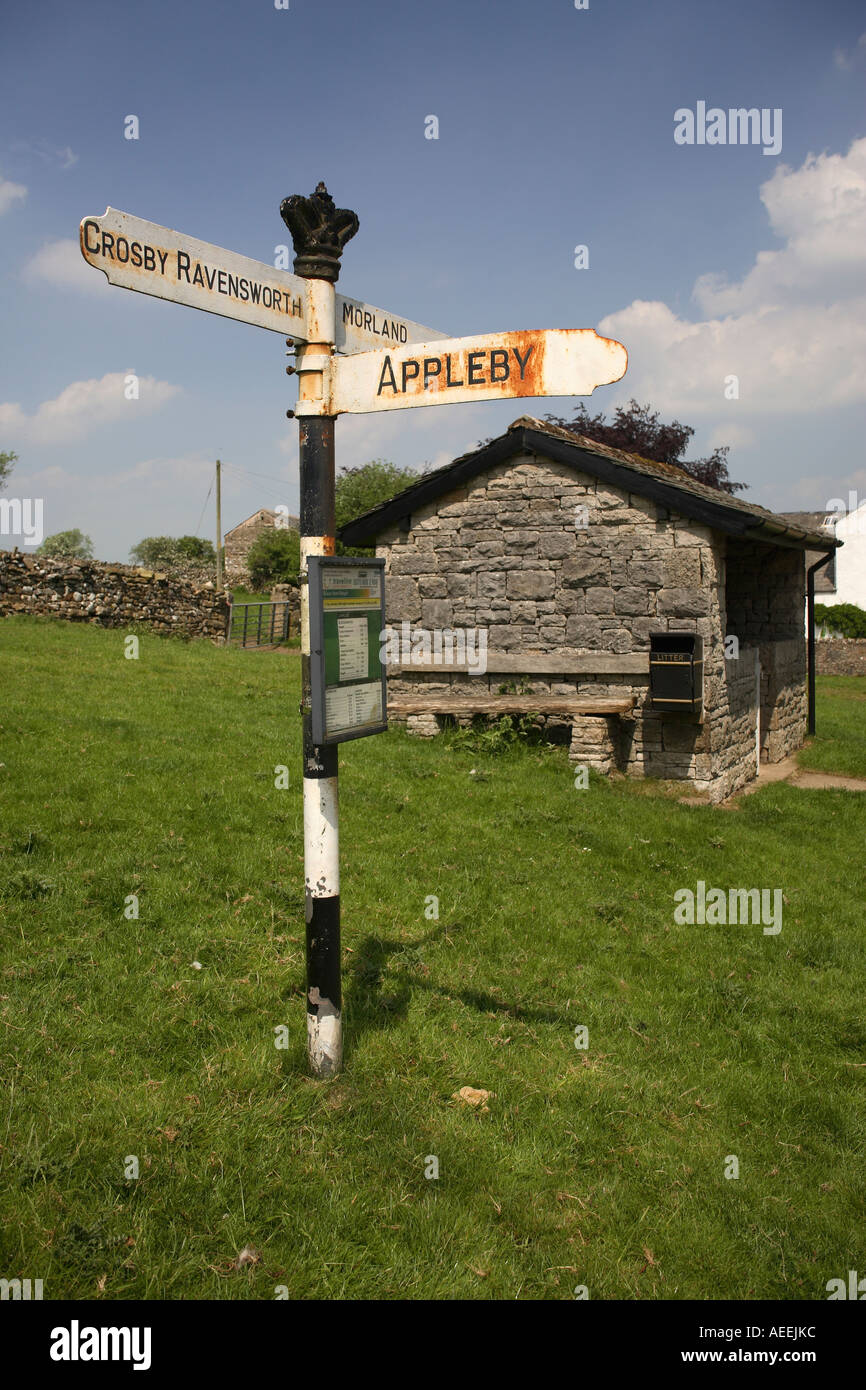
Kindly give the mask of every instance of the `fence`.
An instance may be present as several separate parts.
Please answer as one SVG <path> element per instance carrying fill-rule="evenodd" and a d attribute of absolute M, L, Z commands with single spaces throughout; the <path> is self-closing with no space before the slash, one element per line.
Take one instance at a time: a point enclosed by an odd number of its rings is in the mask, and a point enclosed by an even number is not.
<path fill-rule="evenodd" d="M 232 604 L 229 617 L 228 644 L 253 649 L 279 645 L 291 636 L 291 609 L 288 601 L 252 601 Z"/>

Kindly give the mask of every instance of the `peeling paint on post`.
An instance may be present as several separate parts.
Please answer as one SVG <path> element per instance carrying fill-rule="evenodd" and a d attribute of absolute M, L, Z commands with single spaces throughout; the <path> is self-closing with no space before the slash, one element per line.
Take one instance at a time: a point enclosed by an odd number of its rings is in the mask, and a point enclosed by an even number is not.
<path fill-rule="evenodd" d="M 306 939 L 306 991 L 308 1059 L 313 1076 L 324 1078 L 337 1074 L 342 1068 L 342 1010 L 340 928 L 338 800 L 338 746 L 313 743 L 310 671 L 310 619 L 308 558 L 335 554 L 335 420 L 328 413 L 329 366 L 335 343 L 335 288 L 343 245 L 357 231 L 358 219 L 352 211 L 336 209 L 322 183 L 310 198 L 295 196 L 283 200 L 280 211 L 293 237 L 296 272 L 308 281 L 308 342 L 296 351 L 296 370 L 299 377 L 299 401 L 295 412 L 299 420 L 300 512 L 304 849 Z"/>

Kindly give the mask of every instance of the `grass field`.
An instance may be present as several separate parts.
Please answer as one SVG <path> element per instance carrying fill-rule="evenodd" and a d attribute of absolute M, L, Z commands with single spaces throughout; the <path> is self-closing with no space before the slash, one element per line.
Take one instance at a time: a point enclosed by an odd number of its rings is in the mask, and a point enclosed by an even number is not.
<path fill-rule="evenodd" d="M 866 779 L 866 678 L 851 676 L 817 677 L 818 703 L 816 714 L 816 736 L 799 755 L 800 766 L 813 770 L 862 778 Z"/>
<path fill-rule="evenodd" d="M 866 796 L 771 785 L 729 809 L 682 805 L 667 787 L 597 780 L 577 791 L 564 749 L 519 747 L 499 757 L 392 732 L 340 750 L 346 1061 L 343 1077 L 321 1084 L 306 1077 L 297 654 L 240 652 L 141 634 L 139 660 L 125 660 L 123 632 L 10 618 L 0 624 L 0 898 L 3 1103 L 0 1115 L 0 1276 L 44 1279 L 44 1298 L 272 1299 L 280 1285 L 294 1298 L 572 1298 L 582 1284 L 593 1299 L 826 1298 L 826 1281 L 866 1267 L 864 1184 Z M 702 879 L 710 886 L 782 888 L 785 918 L 778 936 L 754 926 L 677 926 L 673 893 Z M 866 705 L 822 682 L 817 727 L 831 729 L 839 761 L 862 734 Z M 465 1085 L 493 1091 L 484 1114 L 452 1098 Z M 289 768 L 289 789 L 275 788 L 275 767 Z M 588 1028 L 588 1047 L 574 1046 L 577 1026 Z"/>

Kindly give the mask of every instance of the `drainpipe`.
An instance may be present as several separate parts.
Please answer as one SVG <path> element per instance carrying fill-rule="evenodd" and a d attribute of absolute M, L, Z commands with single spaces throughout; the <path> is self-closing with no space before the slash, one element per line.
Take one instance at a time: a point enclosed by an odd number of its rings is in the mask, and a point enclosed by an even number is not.
<path fill-rule="evenodd" d="M 810 736 L 815 734 L 815 615 L 815 595 L 814 578 L 816 571 L 826 565 L 832 557 L 832 551 L 807 568 L 807 639 L 808 661 L 808 705 L 807 734 Z"/>
<path fill-rule="evenodd" d="M 760 646 L 756 644 L 754 655 L 754 665 L 756 696 L 756 721 L 755 732 L 756 778 L 760 777 L 761 767 L 761 679 Z"/>

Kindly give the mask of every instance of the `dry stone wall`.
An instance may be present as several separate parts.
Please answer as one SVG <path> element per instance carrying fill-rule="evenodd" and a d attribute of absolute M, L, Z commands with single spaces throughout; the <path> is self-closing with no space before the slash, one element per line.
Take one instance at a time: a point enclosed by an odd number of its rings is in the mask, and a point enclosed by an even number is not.
<path fill-rule="evenodd" d="M 819 674 L 866 676 L 866 639 L 822 639 L 816 642 L 816 669 Z"/>
<path fill-rule="evenodd" d="M 0 616 L 18 613 L 35 614 L 112 627 L 146 626 L 158 632 L 208 638 L 219 645 L 225 641 L 229 607 L 226 594 L 217 592 L 210 581 L 201 585 L 174 576 L 118 564 L 107 564 L 95 561 L 66 561 L 11 552 L 0 552 Z"/>

